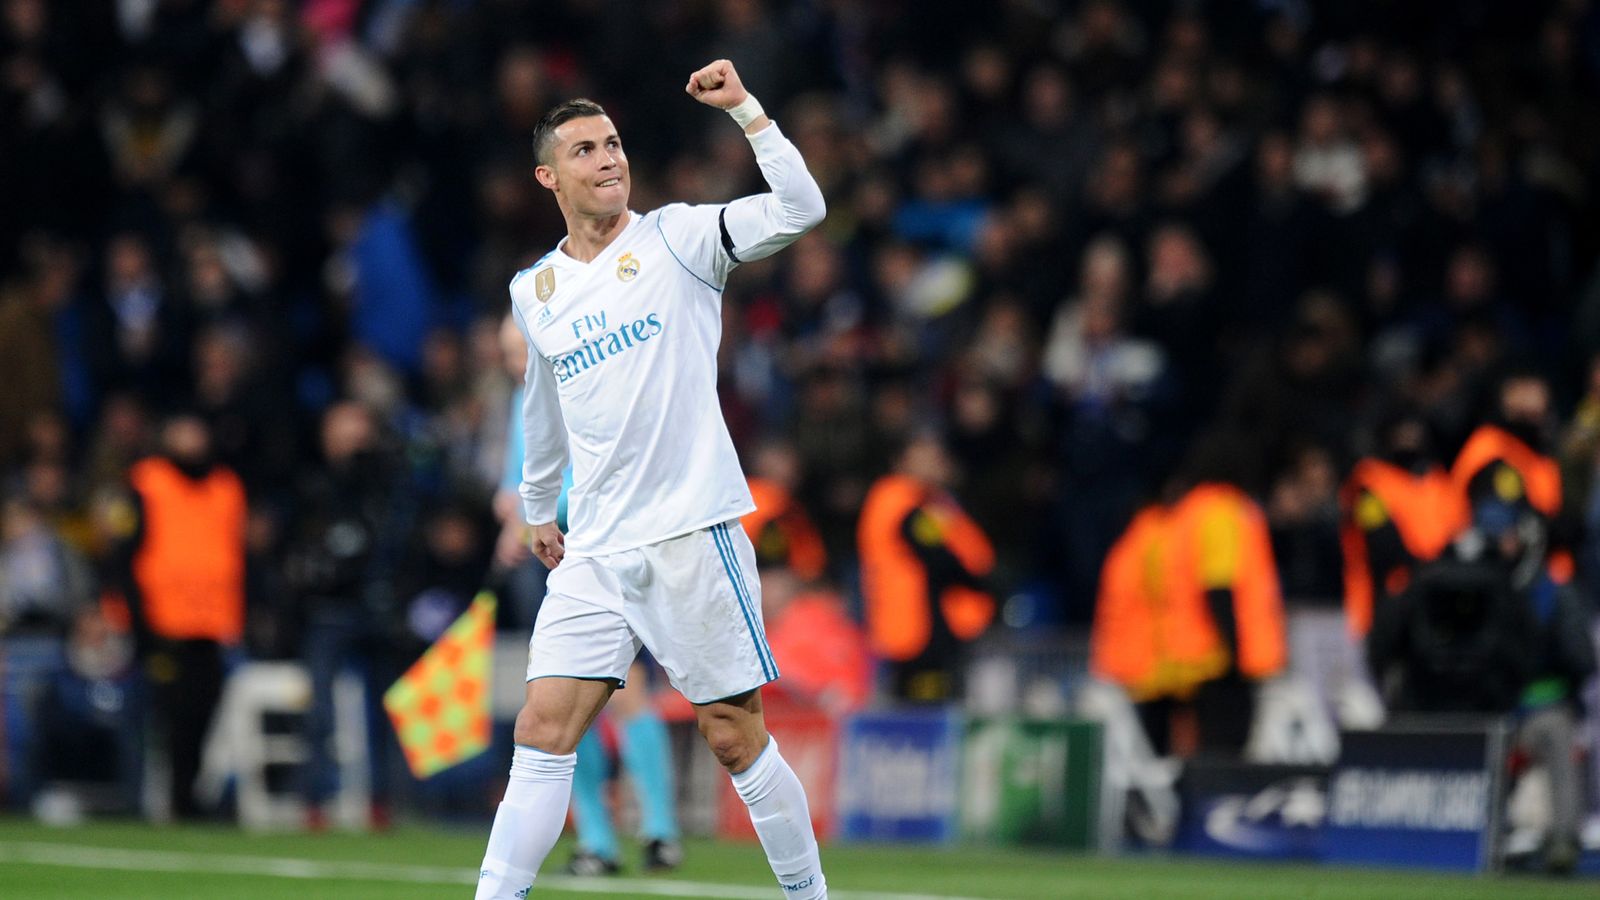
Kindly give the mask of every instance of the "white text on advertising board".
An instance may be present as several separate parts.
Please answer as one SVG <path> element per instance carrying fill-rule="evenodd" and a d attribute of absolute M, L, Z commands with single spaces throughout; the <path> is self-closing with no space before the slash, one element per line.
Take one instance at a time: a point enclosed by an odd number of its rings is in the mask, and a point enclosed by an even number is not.
<path fill-rule="evenodd" d="M 1394 770 L 1353 768 L 1336 773 L 1330 789 L 1330 821 L 1334 826 L 1366 828 L 1396 828 L 1431 831 L 1477 831 L 1485 826 L 1489 778 L 1484 772 L 1446 772 L 1422 770 Z"/>

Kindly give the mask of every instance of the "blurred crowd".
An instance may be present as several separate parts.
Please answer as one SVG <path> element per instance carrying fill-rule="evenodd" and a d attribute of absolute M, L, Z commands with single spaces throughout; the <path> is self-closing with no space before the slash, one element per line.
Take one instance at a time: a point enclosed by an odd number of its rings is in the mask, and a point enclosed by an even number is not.
<path fill-rule="evenodd" d="M 1400 416 L 1419 415 L 1427 453 L 1446 465 L 1478 425 L 1494 420 L 1562 466 L 1563 540 L 1581 579 L 1600 573 L 1596 452 L 1600 404 L 1600 6 L 1588 0 L 1252 0 L 1004 0 L 992 3 L 806 0 L 0 0 L 0 469 L 5 497 L 0 602 L 9 684 L 37 684 L 28 671 L 76 672 L 86 721 L 117 704 L 99 685 L 141 691 L 114 636 L 127 631 L 172 734 L 209 698 L 161 692 L 181 672 L 210 672 L 237 652 L 397 670 L 464 608 L 492 565 L 513 391 L 498 336 L 510 278 L 563 236 L 560 214 L 531 177 L 530 132 L 549 105 L 582 94 L 607 106 L 633 160 L 636 210 L 671 201 L 712 202 L 763 189 L 738 129 L 681 95 L 685 73 L 725 55 L 799 147 L 829 199 L 828 221 L 784 254 L 740 269 L 726 290 L 721 392 L 728 425 L 752 469 L 762 447 L 784 459 L 782 482 L 817 527 L 807 578 L 853 596 L 869 540 L 861 511 L 876 478 L 907 464 L 952 493 L 994 549 L 987 566 L 946 560 L 956 582 L 981 581 L 1010 627 L 1083 627 L 1091 617 L 1105 557 L 1136 511 L 1186 479 L 1224 481 L 1259 504 L 1288 603 L 1339 609 L 1346 593 L 1339 488 L 1357 459 L 1391 450 L 1382 432 Z M 238 619 L 152 631 L 149 594 L 192 539 L 146 529 L 153 502 L 225 517 L 241 538 L 237 556 L 207 570 L 240 581 Z M 1505 422 L 1499 386 L 1514 371 L 1546 385 L 1543 407 Z M 28 731 L 8 687 L 8 741 Z M 526 629 L 530 611 L 511 603 L 503 624 Z M 173 471 L 134 471 L 152 453 Z M 966 636 L 956 614 L 935 637 Z M 190 536 L 224 554 L 216 532 Z"/>

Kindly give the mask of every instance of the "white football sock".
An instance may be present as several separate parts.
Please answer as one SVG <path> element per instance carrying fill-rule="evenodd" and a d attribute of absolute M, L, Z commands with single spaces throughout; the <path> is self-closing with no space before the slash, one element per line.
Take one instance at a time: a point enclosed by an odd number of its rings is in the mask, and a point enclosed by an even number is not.
<path fill-rule="evenodd" d="M 801 782 L 779 752 L 776 740 L 770 737 L 767 746 L 752 765 L 743 772 L 731 775 L 734 787 L 749 809 L 753 825 L 786 897 L 804 900 L 827 897 L 826 883 L 821 869 L 818 846 L 814 836 L 807 800 Z"/>
<path fill-rule="evenodd" d="M 564 828 L 577 754 L 552 755 L 528 746 L 516 745 L 508 785 L 495 817 L 479 877 L 475 900 L 519 900 L 527 895 L 541 864 L 556 842 Z"/>

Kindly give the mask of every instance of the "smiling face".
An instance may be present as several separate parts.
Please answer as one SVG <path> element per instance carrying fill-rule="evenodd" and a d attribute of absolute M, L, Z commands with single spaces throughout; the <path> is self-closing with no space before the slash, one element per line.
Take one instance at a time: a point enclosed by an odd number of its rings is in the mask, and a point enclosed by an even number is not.
<path fill-rule="evenodd" d="M 631 185 L 628 161 L 613 123 L 607 115 L 574 118 L 557 126 L 547 154 L 542 154 L 535 173 L 540 184 L 554 192 L 564 213 L 570 216 L 599 217 L 619 215 L 626 210 Z"/>

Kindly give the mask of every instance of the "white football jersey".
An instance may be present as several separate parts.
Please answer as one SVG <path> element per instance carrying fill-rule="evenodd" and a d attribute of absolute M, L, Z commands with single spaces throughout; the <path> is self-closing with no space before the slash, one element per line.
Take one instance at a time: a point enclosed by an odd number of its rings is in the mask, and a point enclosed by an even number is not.
<path fill-rule="evenodd" d="M 603 555 L 652 544 L 746 514 L 755 508 L 721 412 L 716 387 L 722 287 L 737 262 L 768 256 L 797 238 L 823 218 L 822 196 L 793 145 L 772 125 L 749 137 L 772 193 L 711 205 L 673 204 L 645 214 L 630 213 L 624 229 L 598 257 L 585 264 L 556 248 L 511 281 L 513 314 L 530 346 L 523 410 L 525 453 L 521 491 L 528 523 L 554 522 L 563 466 L 572 461 L 566 553 L 577 556 Z"/>

